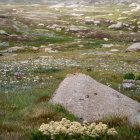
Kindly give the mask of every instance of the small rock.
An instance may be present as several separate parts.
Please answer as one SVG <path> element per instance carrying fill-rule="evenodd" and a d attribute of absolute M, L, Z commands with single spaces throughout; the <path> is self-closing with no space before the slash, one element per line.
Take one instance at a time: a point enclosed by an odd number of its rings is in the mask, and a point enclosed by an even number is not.
<path fill-rule="evenodd" d="M 140 25 L 140 21 L 139 22 L 138 20 L 137 25 Z"/>
<path fill-rule="evenodd" d="M 14 75 L 17 80 L 21 80 L 22 79 L 24 74 L 21 72 L 15 72 Z"/>
<path fill-rule="evenodd" d="M 9 47 L 9 42 L 0 42 L 0 46 L 5 47 Z"/>
<path fill-rule="evenodd" d="M 136 12 L 140 10 L 140 5 L 138 5 L 133 9 L 130 11 L 135 12 Z"/>
<path fill-rule="evenodd" d="M 133 44 L 126 49 L 126 52 L 133 52 L 140 51 L 140 43 L 135 43 Z"/>
<path fill-rule="evenodd" d="M 120 17 L 116 20 L 122 20 L 127 19 L 127 17 Z"/>
<path fill-rule="evenodd" d="M 116 49 L 112 49 L 109 51 L 114 52 L 118 52 L 120 50 Z"/>
<path fill-rule="evenodd" d="M 59 28 L 59 25 L 55 24 L 54 24 L 50 27 L 53 29 Z"/>
<path fill-rule="evenodd" d="M 0 35 L 4 35 L 9 36 L 9 35 L 6 31 L 2 30 L 0 30 Z"/>
<path fill-rule="evenodd" d="M 123 25 L 122 22 L 118 22 L 117 24 L 113 24 L 108 27 L 110 29 L 121 29 Z"/>
<path fill-rule="evenodd" d="M 56 28 L 56 31 L 61 31 L 63 29 L 59 28 Z"/>
<path fill-rule="evenodd" d="M 109 39 L 108 38 L 104 38 L 104 41 L 108 41 Z"/>
<path fill-rule="evenodd" d="M 91 25 L 89 24 L 94 24 L 94 20 L 90 19 L 87 19 L 85 20 L 85 24 Z"/>
<path fill-rule="evenodd" d="M 131 83 L 123 83 L 122 85 L 123 89 L 128 90 L 134 89 L 135 88 L 135 84 Z"/>
<path fill-rule="evenodd" d="M 46 48 L 48 46 L 44 45 L 41 45 L 40 48 Z"/>
<path fill-rule="evenodd" d="M 101 21 L 94 21 L 94 24 L 97 25 L 101 24 Z"/>
<path fill-rule="evenodd" d="M 138 5 L 136 3 L 133 3 L 129 4 L 129 7 L 136 7 Z"/>
<path fill-rule="evenodd" d="M 73 13 L 70 15 L 77 17 L 83 16 L 85 14 L 79 14 Z"/>
<path fill-rule="evenodd" d="M 59 51 L 55 50 L 51 49 L 53 48 L 45 48 L 45 52 L 52 53 L 57 53 Z"/>
<path fill-rule="evenodd" d="M 74 26 L 71 26 L 69 29 L 70 32 L 78 32 L 79 30 L 79 28 Z"/>
<path fill-rule="evenodd" d="M 45 25 L 42 23 L 40 23 L 36 26 L 42 27 L 40 26 L 44 27 Z"/>
<path fill-rule="evenodd" d="M 12 47 L 7 49 L 6 51 L 10 53 L 12 52 L 16 52 L 25 51 L 25 48 L 23 47 L 19 47 L 15 46 L 17 47 Z"/>
<path fill-rule="evenodd" d="M 85 24 L 91 25 L 89 24 L 100 25 L 101 23 L 101 21 L 97 20 L 90 19 L 86 19 L 85 22 Z"/>
<path fill-rule="evenodd" d="M 106 48 L 110 48 L 114 46 L 113 44 L 102 44 L 102 47 Z"/>
<path fill-rule="evenodd" d="M 33 51 L 37 51 L 38 49 L 38 47 L 32 47 L 31 50 Z"/>

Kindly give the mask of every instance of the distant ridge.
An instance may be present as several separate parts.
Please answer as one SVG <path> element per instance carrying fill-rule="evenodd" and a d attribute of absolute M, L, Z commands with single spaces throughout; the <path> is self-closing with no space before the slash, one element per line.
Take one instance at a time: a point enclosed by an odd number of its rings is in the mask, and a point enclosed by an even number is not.
<path fill-rule="evenodd" d="M 33 3 L 31 4 L 38 3 L 38 4 L 41 3 L 39 4 L 44 3 L 55 3 L 53 4 L 58 3 L 64 2 L 67 3 L 78 3 L 76 2 L 85 3 L 83 2 L 88 3 L 96 3 L 94 2 L 103 3 L 131 3 L 135 2 L 140 3 L 140 0 L 0 0 L 0 2 L 5 3 L 30 3 L 28 4 Z"/>

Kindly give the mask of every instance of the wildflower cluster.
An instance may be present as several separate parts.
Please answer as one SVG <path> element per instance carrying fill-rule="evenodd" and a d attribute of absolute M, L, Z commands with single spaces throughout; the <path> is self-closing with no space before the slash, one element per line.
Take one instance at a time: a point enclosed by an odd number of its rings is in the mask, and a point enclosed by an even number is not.
<path fill-rule="evenodd" d="M 91 123 L 83 122 L 81 125 L 80 123 L 75 121 L 73 122 L 70 121 L 65 118 L 64 118 L 60 121 L 51 121 L 50 123 L 46 124 L 42 124 L 39 129 L 40 133 L 41 131 L 43 135 L 50 136 L 52 140 L 53 138 L 54 140 L 57 135 L 65 136 L 73 136 L 75 138 L 76 136 L 81 137 L 89 137 L 93 138 L 100 137 L 109 136 L 113 136 L 117 135 L 117 131 L 113 128 L 109 129 L 106 124 L 104 124 L 101 122 L 97 124 L 95 123 Z"/>
<path fill-rule="evenodd" d="M 42 84 L 46 84 L 46 81 L 48 81 L 52 78 L 50 77 L 49 77 L 46 79 L 43 78 L 45 77 L 40 74 L 44 73 L 44 72 L 48 74 L 50 71 L 53 72 L 55 72 L 52 70 L 57 70 L 62 68 L 65 67 L 75 67 L 75 66 L 79 67 L 79 65 L 76 61 L 69 59 L 65 59 L 63 58 L 57 59 L 53 57 L 40 56 L 39 58 L 31 60 L 26 60 L 14 61 L 16 60 L 10 61 L 6 60 L 2 61 L 0 61 L 0 91 L 7 92 L 11 92 L 11 89 L 16 92 L 20 90 L 19 89 L 23 91 L 26 90 L 31 89 L 39 85 L 40 86 L 42 86 Z"/>

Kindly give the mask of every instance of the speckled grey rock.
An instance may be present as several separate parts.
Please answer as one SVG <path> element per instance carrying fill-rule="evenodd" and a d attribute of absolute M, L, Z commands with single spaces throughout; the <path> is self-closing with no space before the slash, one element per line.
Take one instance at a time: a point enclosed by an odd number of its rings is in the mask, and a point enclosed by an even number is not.
<path fill-rule="evenodd" d="M 118 22 L 118 23 L 110 25 L 108 28 L 110 29 L 114 28 L 115 29 L 121 29 L 123 25 L 122 22 Z"/>
<path fill-rule="evenodd" d="M 135 43 L 133 44 L 126 49 L 126 52 L 133 52 L 140 51 L 140 43 Z"/>
<path fill-rule="evenodd" d="M 134 124 L 134 121 L 140 124 L 137 120 L 140 120 L 138 119 L 140 108 L 140 103 L 137 102 L 107 86 L 104 85 L 96 81 L 90 77 L 86 75 L 77 73 L 79 74 L 68 75 L 60 85 L 54 94 L 53 98 L 50 101 L 51 103 L 56 104 L 60 104 L 66 108 L 69 111 L 82 120 L 91 121 L 91 122 L 102 119 L 102 118 L 107 117 L 114 115 L 123 116 L 127 116 L 131 123 Z M 136 113 L 137 115 L 136 117 L 135 115 Z"/>
<path fill-rule="evenodd" d="M 128 90 L 126 89 L 130 90 L 135 88 L 135 84 L 131 83 L 123 83 L 122 85 L 123 89 L 125 89 Z"/>

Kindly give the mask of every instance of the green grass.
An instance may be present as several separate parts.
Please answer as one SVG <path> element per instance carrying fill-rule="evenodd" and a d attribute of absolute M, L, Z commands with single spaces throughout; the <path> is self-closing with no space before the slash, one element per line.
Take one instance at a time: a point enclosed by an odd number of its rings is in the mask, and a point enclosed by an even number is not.
<path fill-rule="evenodd" d="M 113 83 L 117 81 L 120 82 L 121 80 L 119 77 L 112 73 L 112 77 L 109 73 L 104 74 L 104 75 L 98 72 L 86 72 L 85 70 L 71 69 L 69 70 L 58 71 L 54 73 L 53 74 L 53 78 L 54 77 L 50 83 L 48 88 L 47 84 L 47 82 L 45 88 L 37 88 L 33 89 L 30 91 L 26 91 L 22 93 L 8 93 L 10 94 L 2 93 L 0 94 L 1 100 L 0 104 L 1 108 L 0 107 L 1 112 L 3 109 L 4 113 L 0 118 L 0 132 L 5 134 L 6 137 L 8 137 L 8 133 L 7 132 L 11 133 L 16 132 L 18 131 L 19 135 L 22 135 L 23 139 L 28 138 L 31 132 L 32 131 L 33 131 L 39 127 L 42 122 L 46 123 L 52 120 L 59 120 L 64 117 L 65 117 L 71 120 L 76 120 L 76 118 L 65 110 L 64 108 L 58 105 L 54 106 L 48 103 L 49 100 L 56 89 L 67 73 L 72 72 L 84 72 L 88 74 L 88 73 L 94 78 L 98 80 L 99 80 L 99 74 L 102 78 L 104 77 L 105 78 L 103 82 L 109 81 Z M 125 118 L 122 122 L 121 118 L 110 118 L 110 120 L 102 121 L 105 122 L 110 126 L 116 127 L 119 132 L 122 128 L 123 132 L 120 133 L 120 139 L 122 139 L 124 134 L 125 136 L 126 137 L 131 136 L 132 139 L 133 135 L 133 133 L 138 135 L 138 130 L 136 130 L 124 124 L 128 124 L 124 122 L 127 120 Z M 126 131 L 131 132 L 131 133 L 126 133 L 125 130 L 126 128 Z M 132 133 L 131 131 L 131 129 L 133 129 Z"/>
<path fill-rule="evenodd" d="M 50 93 L 50 89 L 49 89 L 45 92 L 46 91 L 41 92 L 39 91 L 37 92 L 36 90 L 29 93 L 28 92 L 20 94 L 11 93 L 5 97 L 5 92 L 2 97 L 2 93 L 1 92 L 1 96 L 3 100 L 1 103 L 0 111 L 2 112 L 3 109 L 4 113 L 0 118 L 0 133 L 5 133 L 5 137 L 9 136 L 8 135 L 8 133 L 18 132 L 20 136 L 21 134 L 23 138 L 23 139 L 27 138 L 34 129 L 34 128 L 38 128 L 41 123 L 47 123 L 48 121 L 55 120 L 59 120 L 64 117 L 65 117 L 71 120 L 75 120 L 75 117 L 69 113 L 62 107 L 58 105 L 54 106 L 48 103 L 50 96 L 54 91 Z M 48 92 L 48 96 L 47 94 Z M 31 126 L 31 130 L 30 128 Z"/>

